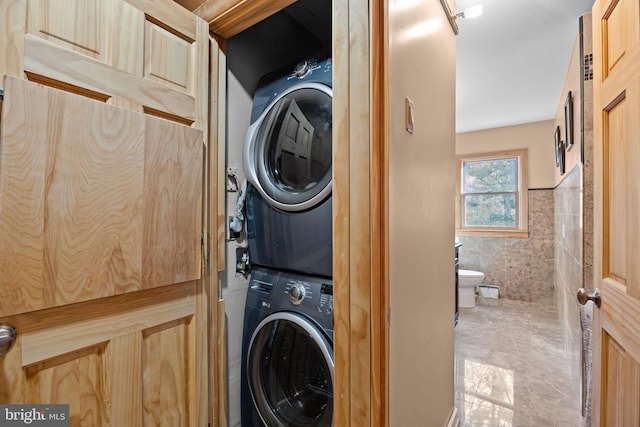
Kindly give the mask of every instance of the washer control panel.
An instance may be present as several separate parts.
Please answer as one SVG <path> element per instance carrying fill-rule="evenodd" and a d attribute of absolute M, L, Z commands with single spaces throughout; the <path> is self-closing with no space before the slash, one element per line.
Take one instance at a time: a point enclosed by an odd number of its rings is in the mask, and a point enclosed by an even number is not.
<path fill-rule="evenodd" d="M 288 296 L 289 302 L 295 306 L 299 306 L 303 305 L 314 313 L 321 313 L 327 315 L 331 315 L 333 311 L 333 288 L 332 284 L 328 283 L 313 282 L 302 280 L 288 279 L 285 284 L 284 291 Z"/>
<path fill-rule="evenodd" d="M 318 312 L 328 314 L 332 314 L 333 310 L 333 285 L 327 284 L 321 284 L 320 299 L 318 307 Z"/>
<path fill-rule="evenodd" d="M 314 284 L 306 281 L 290 279 L 286 281 L 285 289 L 285 293 L 288 294 L 290 302 L 295 305 L 300 305 L 303 301 L 307 301 L 305 304 L 311 303 L 314 298 Z"/>
<path fill-rule="evenodd" d="M 290 302 L 295 305 L 299 305 L 304 299 L 306 295 L 306 290 L 305 286 L 301 283 L 293 283 L 288 291 Z"/>

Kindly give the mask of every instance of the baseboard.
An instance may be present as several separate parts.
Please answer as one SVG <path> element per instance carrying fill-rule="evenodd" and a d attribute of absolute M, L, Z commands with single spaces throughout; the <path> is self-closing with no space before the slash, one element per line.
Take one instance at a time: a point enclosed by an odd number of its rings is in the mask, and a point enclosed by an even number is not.
<path fill-rule="evenodd" d="M 458 416 L 458 409 L 454 407 L 446 427 L 459 427 L 460 425 L 460 420 Z"/>

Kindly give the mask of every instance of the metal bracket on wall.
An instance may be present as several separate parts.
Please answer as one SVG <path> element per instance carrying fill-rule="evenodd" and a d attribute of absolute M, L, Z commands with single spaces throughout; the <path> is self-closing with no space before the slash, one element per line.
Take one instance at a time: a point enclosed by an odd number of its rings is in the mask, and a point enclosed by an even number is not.
<path fill-rule="evenodd" d="M 459 31 L 458 26 L 456 20 L 456 15 L 453 14 L 448 2 L 448 0 L 440 0 L 441 5 L 444 10 L 451 27 L 455 35 L 459 35 Z"/>

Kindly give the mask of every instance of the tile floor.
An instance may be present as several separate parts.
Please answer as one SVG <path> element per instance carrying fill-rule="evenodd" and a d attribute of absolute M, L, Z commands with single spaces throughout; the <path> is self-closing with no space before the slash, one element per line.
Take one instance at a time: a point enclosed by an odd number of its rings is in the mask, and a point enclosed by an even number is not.
<path fill-rule="evenodd" d="M 581 427 L 583 422 L 580 407 L 580 380 L 579 351 L 566 343 L 566 327 L 552 296 L 546 300 L 531 303 L 505 299 L 495 300 L 481 299 L 475 309 L 460 309 L 460 316 L 456 331 L 456 402 L 461 418 L 461 427 L 553 427 Z"/>

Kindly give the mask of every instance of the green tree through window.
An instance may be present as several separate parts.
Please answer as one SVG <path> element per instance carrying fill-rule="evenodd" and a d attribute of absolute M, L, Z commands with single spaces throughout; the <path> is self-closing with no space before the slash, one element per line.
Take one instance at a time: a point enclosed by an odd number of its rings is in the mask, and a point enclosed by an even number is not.
<path fill-rule="evenodd" d="M 458 210 L 459 214 L 458 228 L 481 229 L 507 229 L 520 230 L 527 226 L 523 222 L 520 210 L 523 205 L 522 198 L 526 190 L 521 190 L 522 182 L 523 158 L 526 159 L 526 150 L 514 152 L 469 156 L 459 159 L 460 172 L 459 195 L 460 205 Z"/>
<path fill-rule="evenodd" d="M 471 226 L 516 227 L 517 223 L 516 210 L 517 178 L 517 158 L 466 162 L 463 169 L 465 208 L 465 225 Z"/>

